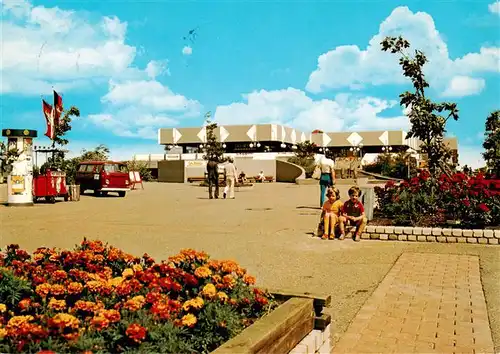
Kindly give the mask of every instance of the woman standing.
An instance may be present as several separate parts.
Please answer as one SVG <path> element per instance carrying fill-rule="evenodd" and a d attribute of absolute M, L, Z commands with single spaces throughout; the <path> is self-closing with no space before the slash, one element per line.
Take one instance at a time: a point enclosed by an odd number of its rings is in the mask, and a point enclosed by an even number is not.
<path fill-rule="evenodd" d="M 319 182 L 320 186 L 320 207 L 322 207 L 325 201 L 325 197 L 327 189 L 334 186 L 335 182 L 335 178 L 334 161 L 330 159 L 325 156 L 323 156 L 320 160 L 318 165 L 321 171 L 321 174 Z"/>

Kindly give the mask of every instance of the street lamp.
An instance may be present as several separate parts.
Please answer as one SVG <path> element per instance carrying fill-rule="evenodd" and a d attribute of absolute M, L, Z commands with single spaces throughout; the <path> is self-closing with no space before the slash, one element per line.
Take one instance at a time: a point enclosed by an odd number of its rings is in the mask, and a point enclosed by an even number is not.
<path fill-rule="evenodd" d="M 383 151 L 387 153 L 388 153 L 393 150 L 391 146 L 383 146 L 382 148 L 382 152 Z"/>
<path fill-rule="evenodd" d="M 355 153 L 356 157 L 359 151 L 359 153 L 361 158 L 361 150 L 363 146 L 363 145 L 364 144 L 360 143 L 354 146 L 349 148 L 350 151 Z"/>

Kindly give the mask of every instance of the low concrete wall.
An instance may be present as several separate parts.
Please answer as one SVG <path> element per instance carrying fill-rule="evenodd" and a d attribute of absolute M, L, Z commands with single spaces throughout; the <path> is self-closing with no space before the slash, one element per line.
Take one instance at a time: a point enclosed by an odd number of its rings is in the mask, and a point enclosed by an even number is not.
<path fill-rule="evenodd" d="M 362 239 L 366 239 L 402 241 L 432 242 L 449 243 L 464 243 L 483 244 L 498 245 L 500 240 L 500 230 L 489 230 L 477 229 L 473 230 L 463 229 L 439 228 L 402 227 L 392 226 L 374 226 L 368 225 L 362 235 Z"/>
<path fill-rule="evenodd" d="M 276 182 L 284 182 L 295 183 L 297 179 L 305 179 L 305 172 L 303 168 L 299 166 L 292 163 L 286 161 L 276 160 Z"/>
<path fill-rule="evenodd" d="M 184 160 L 171 161 L 165 160 L 163 161 L 158 161 L 158 182 L 179 183 L 184 183 L 185 179 Z"/>
<path fill-rule="evenodd" d="M 331 329 L 330 324 L 323 330 L 313 330 L 293 349 L 288 354 L 330 354 L 332 350 Z"/>

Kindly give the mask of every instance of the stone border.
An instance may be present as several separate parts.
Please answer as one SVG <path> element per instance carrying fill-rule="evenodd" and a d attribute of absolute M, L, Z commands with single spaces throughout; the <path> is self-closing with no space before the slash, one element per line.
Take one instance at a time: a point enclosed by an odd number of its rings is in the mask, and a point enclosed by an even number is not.
<path fill-rule="evenodd" d="M 330 324 L 323 330 L 315 330 L 311 331 L 308 335 L 289 352 L 289 354 L 330 354 L 332 350 L 331 329 Z"/>
<path fill-rule="evenodd" d="M 362 235 L 362 239 L 401 241 L 433 242 L 446 243 L 462 243 L 498 245 L 500 241 L 500 230 L 466 229 L 436 228 L 407 227 L 389 226 L 376 226 L 368 225 Z"/>

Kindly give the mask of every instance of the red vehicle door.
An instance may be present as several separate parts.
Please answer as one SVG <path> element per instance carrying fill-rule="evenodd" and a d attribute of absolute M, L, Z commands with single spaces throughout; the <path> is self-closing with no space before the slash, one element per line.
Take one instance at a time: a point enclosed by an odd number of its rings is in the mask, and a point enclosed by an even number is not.
<path fill-rule="evenodd" d="M 101 172 L 101 192 L 118 192 L 119 196 L 125 196 L 126 192 L 130 189 L 130 184 L 128 171 L 126 165 L 122 164 L 114 163 L 107 163 L 103 165 Z"/>

